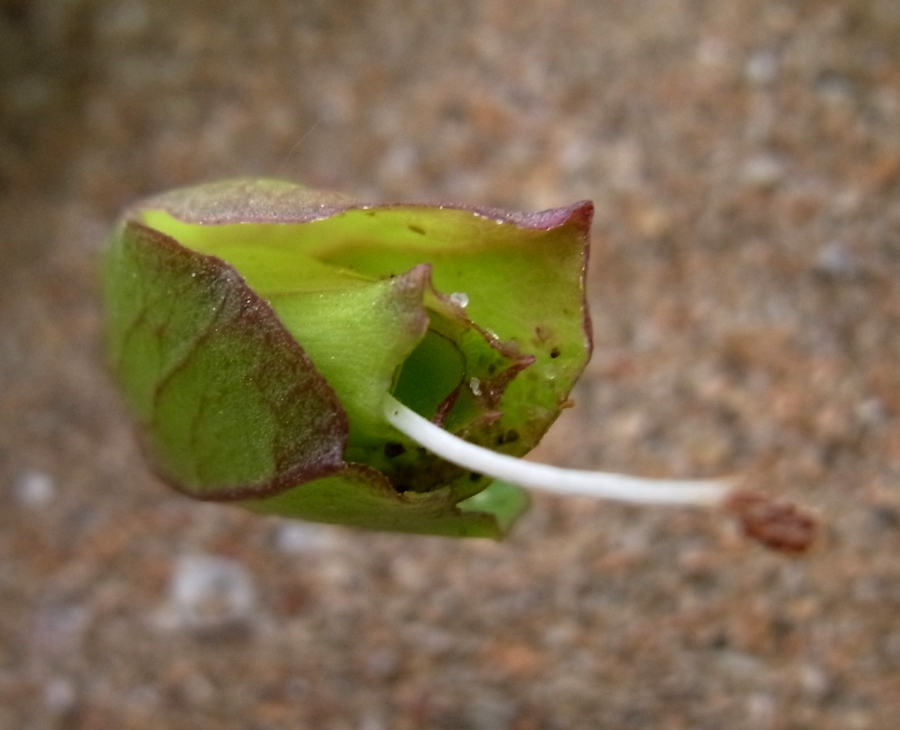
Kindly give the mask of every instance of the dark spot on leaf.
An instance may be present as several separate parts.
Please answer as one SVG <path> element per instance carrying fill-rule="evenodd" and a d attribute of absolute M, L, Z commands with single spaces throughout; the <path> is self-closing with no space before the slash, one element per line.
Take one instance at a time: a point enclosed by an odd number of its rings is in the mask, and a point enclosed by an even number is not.
<path fill-rule="evenodd" d="M 550 352 L 550 357 L 554 359 L 558 358 L 560 356 L 561 352 L 559 348 L 558 347 L 554 347 Z"/>
<path fill-rule="evenodd" d="M 483 475 L 481 473 L 473 472 L 471 472 L 469 477 L 470 481 L 475 482 L 481 479 Z"/>
<path fill-rule="evenodd" d="M 517 430 L 514 429 L 510 429 L 504 433 L 498 434 L 495 440 L 496 445 L 500 446 L 501 445 L 518 441 L 520 436 Z"/>
<path fill-rule="evenodd" d="M 408 227 L 410 231 L 417 233 L 421 235 L 425 235 L 426 233 L 425 229 L 419 226 L 411 223 Z"/>
<path fill-rule="evenodd" d="M 492 363 L 487 368 L 489 374 L 491 375 L 495 374 L 496 370 L 496 365 Z"/>
<path fill-rule="evenodd" d="M 389 458 L 393 458 L 405 453 L 406 449 L 402 444 L 394 442 L 390 442 L 385 444 L 384 451 L 385 455 Z"/>

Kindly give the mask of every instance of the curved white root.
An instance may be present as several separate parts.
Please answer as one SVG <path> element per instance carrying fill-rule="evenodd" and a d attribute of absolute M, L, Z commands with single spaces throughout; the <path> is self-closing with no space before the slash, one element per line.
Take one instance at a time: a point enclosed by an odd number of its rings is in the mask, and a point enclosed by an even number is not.
<path fill-rule="evenodd" d="M 498 453 L 467 442 L 440 428 L 414 412 L 389 395 L 385 396 L 384 407 L 387 420 L 399 431 L 446 460 L 464 468 L 525 487 L 564 495 L 587 496 L 633 503 L 679 505 L 724 505 L 734 486 L 729 480 L 669 480 L 649 479 L 610 473 L 566 469 L 532 462 Z"/>

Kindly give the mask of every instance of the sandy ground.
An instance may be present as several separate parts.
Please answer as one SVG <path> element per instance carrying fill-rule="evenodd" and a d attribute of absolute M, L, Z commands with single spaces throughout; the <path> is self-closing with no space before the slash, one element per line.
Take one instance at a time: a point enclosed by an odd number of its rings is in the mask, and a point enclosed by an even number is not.
<path fill-rule="evenodd" d="M 900 5 L 895 1 L 567 0 L 232 2 L 3 0 L 0 7 L 0 729 L 250 728 L 546 730 L 592 728 L 890 730 L 900 713 Z M 654 475 L 746 474 L 759 487 L 816 508 L 824 526 L 813 552 L 801 559 L 783 557 L 746 542 L 727 519 L 693 510 L 647 510 L 542 497 L 504 543 L 379 535 L 258 517 L 177 497 L 148 474 L 101 358 L 95 265 L 104 237 L 122 206 L 151 191 L 236 174 L 285 176 L 375 200 L 451 200 L 537 210 L 589 197 L 598 204 L 590 278 L 597 350 L 575 400 L 536 454 L 549 462 Z"/>

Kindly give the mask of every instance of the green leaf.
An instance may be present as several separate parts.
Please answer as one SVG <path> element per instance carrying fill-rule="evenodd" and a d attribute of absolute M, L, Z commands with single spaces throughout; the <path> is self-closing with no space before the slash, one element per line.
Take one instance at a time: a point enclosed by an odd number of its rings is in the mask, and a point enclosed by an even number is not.
<path fill-rule="evenodd" d="M 158 472 L 179 490 L 202 499 L 238 502 L 255 510 L 374 529 L 449 535 L 501 536 L 527 504 L 522 492 L 445 462 L 387 424 L 381 407 L 385 392 L 467 440 L 514 455 L 528 453 L 555 419 L 590 355 L 590 333 L 583 288 L 590 203 L 529 215 L 489 209 L 416 205 L 367 206 L 276 180 L 236 180 L 166 193 L 139 204 L 126 213 L 106 253 L 104 275 L 108 340 L 112 367 L 138 420 L 143 443 Z"/>

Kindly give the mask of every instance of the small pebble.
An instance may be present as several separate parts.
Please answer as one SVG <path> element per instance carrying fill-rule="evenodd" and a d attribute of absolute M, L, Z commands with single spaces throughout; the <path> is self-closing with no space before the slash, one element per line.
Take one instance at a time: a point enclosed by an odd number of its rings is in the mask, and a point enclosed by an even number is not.
<path fill-rule="evenodd" d="M 766 670 L 765 664 L 756 657 L 750 654 L 736 651 L 723 651 L 719 657 L 720 663 L 720 668 L 726 673 L 736 679 L 748 680 L 761 676 Z"/>
<path fill-rule="evenodd" d="M 66 714 L 74 708 L 77 701 L 77 693 L 76 688 L 72 680 L 67 677 L 54 677 L 45 684 L 43 690 L 43 699 L 45 707 L 51 712 L 58 715 Z"/>
<path fill-rule="evenodd" d="M 763 50 L 755 53 L 749 58 L 745 66 L 744 72 L 748 81 L 756 85 L 762 86 L 770 84 L 776 80 L 778 72 L 778 62 L 777 58 L 773 52 L 768 50 Z"/>
<path fill-rule="evenodd" d="M 275 544 L 281 552 L 292 555 L 305 554 L 322 551 L 327 538 L 327 529 L 321 526 L 298 522 L 291 522 L 280 526 L 277 530 L 275 537 Z"/>
<path fill-rule="evenodd" d="M 360 720 L 358 726 L 358 730 L 385 730 L 388 726 L 380 715 L 376 713 L 364 715 Z"/>
<path fill-rule="evenodd" d="M 741 178 L 744 183 L 751 187 L 763 189 L 771 188 L 778 184 L 784 177 L 784 164 L 777 156 L 770 154 L 761 154 L 747 159 L 741 168 Z"/>
<path fill-rule="evenodd" d="M 885 601 L 885 588 L 881 580 L 874 576 L 865 576 L 856 580 L 852 585 L 852 595 L 855 600 L 861 603 L 876 604 Z"/>
<path fill-rule="evenodd" d="M 558 155 L 558 161 L 561 168 L 568 174 L 574 175 L 580 173 L 590 165 L 594 151 L 594 144 L 588 139 L 581 137 L 577 137 L 567 141 L 562 147 Z"/>
<path fill-rule="evenodd" d="M 190 704 L 198 707 L 207 705 L 215 699 L 216 693 L 216 688 L 208 678 L 200 673 L 189 675 L 182 684 L 182 690 L 186 699 Z"/>
<path fill-rule="evenodd" d="M 729 46 L 725 41 L 717 37 L 708 37 L 701 40 L 696 49 L 695 56 L 697 62 L 703 66 L 710 67 L 714 67 L 723 65 L 727 62 L 729 55 Z"/>
<path fill-rule="evenodd" d="M 474 698 L 473 702 L 467 709 L 467 718 L 469 722 L 469 726 L 475 730 L 505 730 L 512 727 L 516 712 L 516 706 L 513 700 L 498 693 L 484 691 Z"/>
<path fill-rule="evenodd" d="M 776 704 L 771 694 L 763 692 L 756 692 L 749 695 L 747 699 L 747 711 L 755 727 L 764 727 L 771 726 L 775 717 L 776 708 Z"/>
<path fill-rule="evenodd" d="M 418 163 L 418 154 L 415 147 L 409 143 L 397 142 L 390 147 L 383 157 L 379 166 L 379 174 L 381 178 L 389 182 L 403 182 L 414 170 Z"/>
<path fill-rule="evenodd" d="M 806 693 L 818 699 L 826 697 L 832 689 L 832 683 L 830 678 L 824 669 L 816 665 L 808 664 L 802 667 L 800 673 L 800 682 Z"/>
<path fill-rule="evenodd" d="M 871 397 L 862 401 L 856 406 L 855 411 L 856 416 L 862 425 L 870 427 L 877 427 L 886 424 L 890 419 L 890 413 L 886 405 L 883 400 L 877 397 Z"/>
<path fill-rule="evenodd" d="M 87 608 L 80 604 L 42 605 L 34 609 L 31 621 L 32 625 L 30 637 L 32 648 L 36 654 L 51 657 L 60 657 L 73 654 L 80 649 L 84 636 L 90 624 L 91 615 Z"/>
<path fill-rule="evenodd" d="M 15 494 L 20 504 L 26 507 L 33 508 L 45 507 L 53 501 L 57 492 L 56 486 L 52 477 L 44 473 L 36 471 L 30 471 L 22 475 L 15 487 Z"/>
<path fill-rule="evenodd" d="M 855 90 L 853 84 L 850 79 L 839 74 L 827 71 L 820 74 L 817 78 L 815 84 L 816 91 L 821 99 L 828 104 L 833 105 L 840 105 L 848 103 L 852 101 L 855 94 Z"/>
<path fill-rule="evenodd" d="M 816 257 L 815 268 L 817 272 L 831 277 L 843 279 L 853 278 L 860 271 L 854 256 L 843 244 L 837 241 L 831 241 L 820 248 Z"/>
<path fill-rule="evenodd" d="M 386 647 L 382 647 L 375 650 L 366 657 L 364 664 L 367 673 L 374 679 L 381 679 L 392 676 L 397 671 L 399 664 L 399 658 L 397 652 L 392 648 Z"/>
<path fill-rule="evenodd" d="M 257 610 L 257 596 L 253 581 L 247 570 L 237 562 L 226 558 L 208 555 L 186 555 L 178 558 L 170 585 L 170 609 L 168 617 L 173 628 L 193 629 L 201 632 L 247 626 L 252 622 Z"/>
<path fill-rule="evenodd" d="M 894 631 L 885 638 L 883 645 L 883 650 L 887 657 L 892 660 L 895 665 L 900 666 L 900 631 Z"/>

